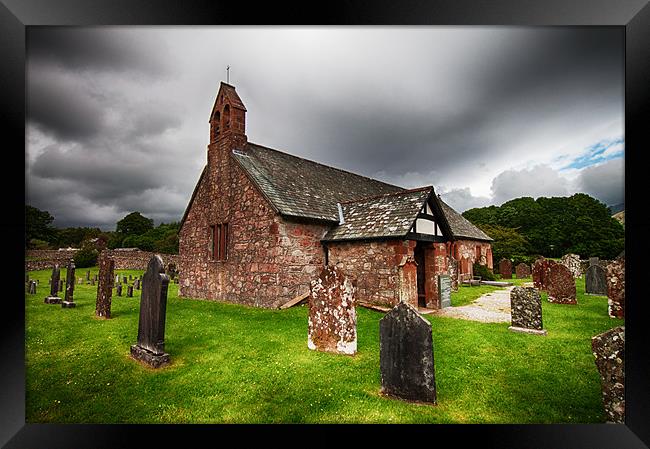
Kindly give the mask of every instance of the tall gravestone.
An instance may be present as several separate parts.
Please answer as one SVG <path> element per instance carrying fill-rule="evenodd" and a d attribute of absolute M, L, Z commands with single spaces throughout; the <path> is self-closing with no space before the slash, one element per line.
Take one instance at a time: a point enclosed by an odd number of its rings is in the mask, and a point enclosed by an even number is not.
<path fill-rule="evenodd" d="M 335 267 L 327 266 L 321 271 L 319 279 L 311 281 L 310 288 L 308 328 L 308 349 L 342 354 L 353 355 L 357 352 L 356 311 L 355 306 L 355 288 L 351 280 L 346 277 L 342 271 Z"/>
<path fill-rule="evenodd" d="M 616 259 L 608 264 L 606 269 L 607 279 L 608 315 L 613 318 L 625 318 L 625 259 L 624 258 Z"/>
<path fill-rule="evenodd" d="M 511 309 L 511 326 L 507 329 L 517 332 L 521 332 L 542 335 L 548 334 L 543 328 L 542 317 L 542 309 L 541 296 L 539 290 L 533 287 L 522 287 L 516 286 L 510 291 Z"/>
<path fill-rule="evenodd" d="M 439 303 L 439 308 L 445 308 L 451 306 L 451 277 L 447 275 L 441 274 L 438 277 L 438 283 Z"/>
<path fill-rule="evenodd" d="M 63 308 L 74 308 L 76 305 L 74 301 L 74 296 L 75 278 L 75 263 L 71 260 L 67 267 L 66 288 L 64 301 L 61 304 Z"/>
<path fill-rule="evenodd" d="M 567 267 L 575 278 L 578 278 L 582 276 L 582 271 L 580 262 L 580 258 L 578 255 L 569 253 L 563 256 L 560 263 Z"/>
<path fill-rule="evenodd" d="M 585 272 L 585 292 L 588 294 L 600 295 L 607 296 L 607 279 L 606 270 L 601 266 L 597 264 L 589 266 Z"/>
<path fill-rule="evenodd" d="M 117 296 L 122 296 L 122 284 L 120 283 L 119 282 L 116 286 L 116 292 Z"/>
<path fill-rule="evenodd" d="M 96 300 L 96 316 L 107 319 L 111 319 L 112 288 L 113 274 L 115 263 L 114 259 L 107 257 L 100 257 L 99 266 L 99 279 Z"/>
<path fill-rule="evenodd" d="M 592 337 L 592 350 L 601 380 L 601 388 L 603 403 L 608 422 L 619 423 L 623 423 L 625 414 L 625 326 L 619 326 L 596 336 Z"/>
<path fill-rule="evenodd" d="M 58 295 L 60 280 L 60 268 L 58 264 L 55 264 L 52 271 L 50 295 L 45 298 L 44 302 L 50 304 L 57 304 L 61 302 L 61 299 Z"/>
<path fill-rule="evenodd" d="M 550 271 L 552 266 L 556 265 L 556 262 L 548 259 L 540 258 L 535 261 L 532 268 L 532 277 L 535 288 L 546 291 L 548 286 L 548 282 Z"/>
<path fill-rule="evenodd" d="M 129 297 L 133 297 L 133 285 L 127 285 L 127 292 L 126 296 Z"/>
<path fill-rule="evenodd" d="M 502 279 L 511 279 L 512 277 L 512 263 L 510 260 L 506 259 L 501 259 L 499 263 L 499 271 Z"/>
<path fill-rule="evenodd" d="M 522 262 L 518 264 L 515 268 L 515 270 L 516 278 L 521 279 L 529 277 L 531 273 L 528 265 Z"/>
<path fill-rule="evenodd" d="M 546 290 L 548 294 L 548 301 L 553 303 L 568 304 L 577 304 L 575 279 L 571 271 L 563 264 L 556 263 L 552 265 L 549 271 L 548 278 L 545 282 L 547 283 Z"/>
<path fill-rule="evenodd" d="M 162 259 L 159 255 L 154 255 L 148 264 L 143 280 L 141 295 L 137 345 L 131 345 L 131 353 L 132 357 L 149 365 L 155 369 L 170 363 L 170 357 L 164 350 L 164 338 L 168 284 L 170 279 L 164 272 L 164 267 Z"/>
<path fill-rule="evenodd" d="M 34 280 L 30 280 L 28 286 L 29 284 L 29 294 L 36 294 L 36 283 Z"/>
<path fill-rule="evenodd" d="M 380 320 L 380 366 L 382 393 L 391 396 L 407 400 L 436 404 L 436 393 L 435 372 L 431 324 L 418 313 L 417 309 L 404 302 L 400 302 Z"/>
<path fill-rule="evenodd" d="M 128 283 L 127 281 L 127 277 L 125 276 L 122 277 L 122 282 L 123 284 L 127 284 Z"/>

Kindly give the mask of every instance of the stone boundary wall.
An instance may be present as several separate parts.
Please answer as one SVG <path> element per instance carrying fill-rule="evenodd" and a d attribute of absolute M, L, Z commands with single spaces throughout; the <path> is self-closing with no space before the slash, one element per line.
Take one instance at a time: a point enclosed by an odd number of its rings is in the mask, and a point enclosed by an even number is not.
<path fill-rule="evenodd" d="M 25 256 L 25 271 L 30 271 L 51 269 L 56 262 L 63 268 L 79 249 L 71 249 L 69 250 L 27 250 Z M 112 257 L 115 261 L 115 269 L 146 270 L 148 262 L 155 253 L 143 251 L 138 249 L 127 248 L 123 249 L 105 250 L 100 253 L 100 257 Z M 159 254 L 162 258 L 165 266 L 170 263 L 175 263 L 178 268 L 179 256 L 174 254 Z"/>

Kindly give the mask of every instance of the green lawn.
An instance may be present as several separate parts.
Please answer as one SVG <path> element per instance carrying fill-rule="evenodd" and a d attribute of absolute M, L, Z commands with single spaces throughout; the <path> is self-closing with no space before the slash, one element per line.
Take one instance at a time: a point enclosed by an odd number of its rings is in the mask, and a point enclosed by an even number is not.
<path fill-rule="evenodd" d="M 507 323 L 489 324 L 426 315 L 433 328 L 438 406 L 419 405 L 379 396 L 379 312 L 358 308 L 358 352 L 354 357 L 310 351 L 307 347 L 307 306 L 281 310 L 258 309 L 230 304 L 177 298 L 177 284 L 169 285 L 165 350 L 171 355 L 172 365 L 154 371 L 129 358 L 129 348 L 137 339 L 139 305 L 138 298 L 113 297 L 112 320 L 94 318 L 95 286 L 75 285 L 76 309 L 44 304 L 43 299 L 48 293 L 49 270 L 30 273 L 41 282 L 36 295 L 26 294 L 26 422 L 115 423 L 566 423 L 604 422 L 599 379 L 590 347 L 590 337 L 624 322 L 608 317 L 606 297 L 584 296 L 584 281 L 578 280 L 578 306 L 542 303 L 547 337 L 509 332 Z M 77 277 L 85 276 L 86 269 L 77 269 Z M 121 271 L 117 273 L 141 274 L 141 271 Z"/>

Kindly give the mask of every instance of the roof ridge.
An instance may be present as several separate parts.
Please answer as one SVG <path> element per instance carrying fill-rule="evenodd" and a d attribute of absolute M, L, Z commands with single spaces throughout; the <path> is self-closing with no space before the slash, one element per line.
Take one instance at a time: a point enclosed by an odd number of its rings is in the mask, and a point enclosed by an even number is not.
<path fill-rule="evenodd" d="M 368 176 L 363 175 L 346 170 L 309 159 L 298 156 L 279 150 L 272 148 L 259 144 L 254 143 L 249 141 L 247 144 L 262 148 L 280 153 L 294 158 L 302 160 L 325 167 L 330 169 L 357 176 L 376 182 L 392 187 L 395 187 L 400 189 L 404 189 L 403 187 L 392 184 L 372 178 Z"/>
<path fill-rule="evenodd" d="M 391 192 L 378 195 L 370 196 L 342 202 L 339 204 L 346 204 L 366 201 L 374 199 L 377 199 L 389 196 L 402 195 L 404 194 L 413 193 L 426 190 L 433 189 L 433 186 L 426 186 L 410 189 L 406 189 L 402 191 L 396 192 Z"/>

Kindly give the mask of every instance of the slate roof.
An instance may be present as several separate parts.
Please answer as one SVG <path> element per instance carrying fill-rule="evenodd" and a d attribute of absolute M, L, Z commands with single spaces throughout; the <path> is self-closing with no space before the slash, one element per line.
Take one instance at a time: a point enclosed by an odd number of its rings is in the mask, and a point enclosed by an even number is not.
<path fill-rule="evenodd" d="M 267 198 L 282 215 L 329 221 L 339 222 L 337 203 L 388 193 L 401 192 L 403 188 L 311 161 L 249 142 L 245 152 L 232 152 L 233 156 L 245 170 Z"/>
<path fill-rule="evenodd" d="M 432 186 L 381 195 L 341 204 L 344 219 L 344 223 L 330 230 L 323 239 L 327 241 L 364 239 L 380 237 L 405 237 L 410 230 L 425 202 L 433 190 Z"/>
<path fill-rule="evenodd" d="M 458 213 L 438 197 L 437 199 L 441 206 L 448 223 L 455 238 L 466 238 L 480 240 L 492 241 L 494 239 L 491 238 L 477 227 Z"/>

